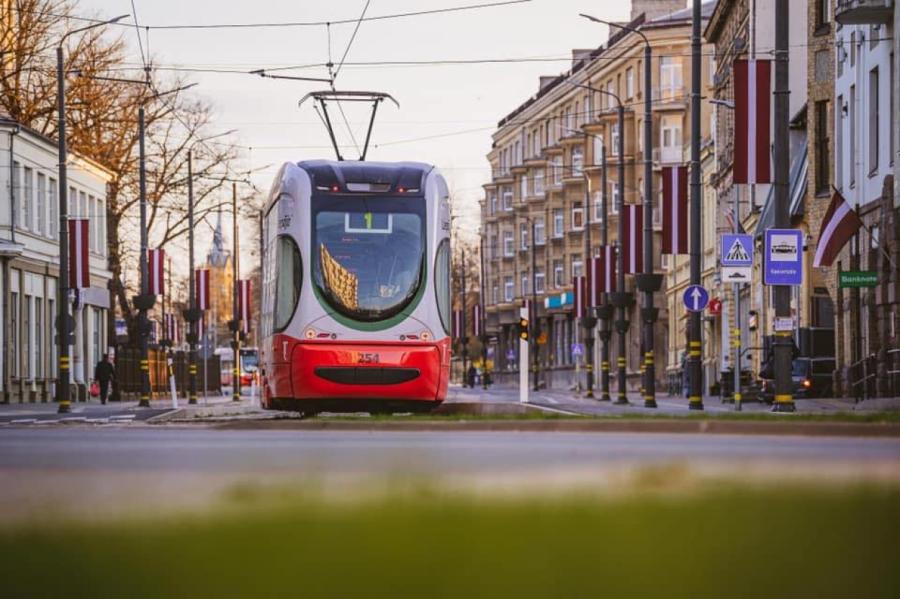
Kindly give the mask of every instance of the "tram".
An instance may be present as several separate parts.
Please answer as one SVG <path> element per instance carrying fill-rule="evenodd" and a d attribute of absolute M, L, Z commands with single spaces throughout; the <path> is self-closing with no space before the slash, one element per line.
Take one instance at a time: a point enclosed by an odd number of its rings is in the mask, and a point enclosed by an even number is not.
<path fill-rule="evenodd" d="M 263 223 L 263 251 L 260 368 L 263 407 L 308 413 L 362 411 L 377 413 L 429 411 L 446 398 L 450 372 L 450 225 L 449 190 L 443 177 L 432 165 L 410 162 L 391 163 L 317 160 L 283 164 L 275 179 L 266 204 Z"/>

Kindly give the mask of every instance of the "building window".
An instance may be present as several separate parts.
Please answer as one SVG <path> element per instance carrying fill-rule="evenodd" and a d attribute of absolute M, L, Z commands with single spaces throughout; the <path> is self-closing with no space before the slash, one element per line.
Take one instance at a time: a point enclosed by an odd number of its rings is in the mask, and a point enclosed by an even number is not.
<path fill-rule="evenodd" d="M 850 67 L 852 68 L 856 66 L 857 47 L 856 36 L 856 32 L 851 30 L 849 46 L 850 44 Z"/>
<path fill-rule="evenodd" d="M 563 161 L 562 156 L 555 156 L 552 160 L 551 164 L 552 176 L 553 184 L 558 185 L 561 183 L 563 167 Z"/>
<path fill-rule="evenodd" d="M 43 311 L 44 303 L 43 298 L 35 297 L 35 304 L 34 329 L 34 374 L 35 378 L 41 378 L 43 375 L 43 337 L 44 333 L 43 326 Z"/>
<path fill-rule="evenodd" d="M 521 294 L 523 298 L 529 294 L 529 275 L 524 273 L 521 277 Z"/>
<path fill-rule="evenodd" d="M 512 257 L 514 254 L 514 237 L 512 231 L 503 231 L 503 247 L 504 257 Z"/>
<path fill-rule="evenodd" d="M 618 158 L 619 146 L 619 128 L 617 123 L 612 125 L 611 130 L 612 151 Z"/>
<path fill-rule="evenodd" d="M 626 98 L 632 99 L 634 95 L 634 72 L 633 68 L 629 67 L 626 71 Z"/>
<path fill-rule="evenodd" d="M 889 124 L 890 137 L 889 141 L 890 163 L 892 166 L 894 163 L 894 157 L 896 152 L 895 143 L 896 134 L 893 122 L 896 108 L 895 101 L 895 95 L 892 90 L 888 95 L 890 99 L 889 112 L 889 119 L 892 121 Z M 890 55 L 890 73 L 895 73 L 895 56 L 893 52 Z"/>
<path fill-rule="evenodd" d="M 660 81 L 661 95 L 665 97 L 675 95 L 682 87 L 682 68 L 681 61 L 675 57 L 669 56 L 660 56 Z"/>
<path fill-rule="evenodd" d="M 492 303 L 496 305 L 499 301 L 499 288 L 497 284 L 493 282 L 492 289 Z"/>
<path fill-rule="evenodd" d="M 23 228 L 34 230 L 33 215 L 33 169 L 24 166 L 23 171 L 23 178 L 22 187 L 23 191 L 22 198 L 22 217 L 21 222 Z"/>
<path fill-rule="evenodd" d="M 10 329 L 9 340 L 11 357 L 10 372 L 12 377 L 19 377 L 19 294 L 16 292 L 12 292 L 9 308 L 10 316 Z M 17 275 L 14 270 L 11 274 L 11 278 Z"/>
<path fill-rule="evenodd" d="M 578 176 L 582 175 L 583 171 L 583 149 L 579 146 L 577 146 L 572 149 L 571 157 L 572 167 L 572 176 Z"/>
<path fill-rule="evenodd" d="M 611 207 L 611 214 L 618 214 L 619 204 L 619 187 L 617 182 L 612 182 L 612 191 L 611 196 L 612 202 Z"/>
<path fill-rule="evenodd" d="M 524 202 L 528 195 L 528 181 L 527 176 L 523 175 L 520 179 L 519 184 L 520 182 L 520 201 Z"/>
<path fill-rule="evenodd" d="M 535 245 L 539 246 L 543 246 L 546 242 L 545 233 L 545 224 L 543 216 L 538 216 L 534 218 L 534 241 Z"/>
<path fill-rule="evenodd" d="M 512 211 L 513 207 L 513 195 L 512 188 L 508 186 L 503 187 L 502 195 L 503 211 Z"/>
<path fill-rule="evenodd" d="M 661 124 L 661 144 L 663 148 L 676 148 L 680 151 L 682 144 L 682 134 L 680 117 L 675 116 L 673 117 L 663 117 Z"/>
<path fill-rule="evenodd" d="M 875 174 L 878 168 L 879 156 L 879 74 L 878 67 L 874 67 L 869 73 L 868 108 L 867 118 L 869 123 L 868 140 L 868 156 L 869 172 L 870 176 Z"/>
<path fill-rule="evenodd" d="M 498 208 L 498 200 L 496 192 L 492 192 L 489 197 L 489 214 L 492 215 L 496 213 Z"/>
<path fill-rule="evenodd" d="M 593 204 L 594 209 L 593 211 L 594 215 L 593 218 L 594 222 L 603 222 L 602 201 L 602 196 L 599 191 L 594 193 Z"/>
<path fill-rule="evenodd" d="M 553 260 L 553 267 L 554 285 L 556 288 L 560 288 L 564 286 L 564 266 L 562 260 Z"/>
<path fill-rule="evenodd" d="M 817 32 L 824 26 L 828 24 L 830 20 L 830 15 L 829 13 L 831 0 L 815 0 L 815 4 L 814 8 L 815 12 L 814 16 L 816 29 Z"/>
<path fill-rule="evenodd" d="M 520 250 L 528 250 L 528 223 L 520 223 Z"/>
<path fill-rule="evenodd" d="M 604 152 L 603 137 L 600 135 L 596 135 L 592 137 L 593 141 L 593 165 L 598 165 L 602 164 Z"/>
<path fill-rule="evenodd" d="M 564 218 L 562 209 L 554 209 L 553 214 L 553 236 L 557 238 L 562 237 L 564 232 Z"/>
<path fill-rule="evenodd" d="M 581 254 L 573 254 L 571 257 L 571 269 L 572 277 L 578 277 L 583 275 L 583 263 Z"/>
<path fill-rule="evenodd" d="M 33 373 L 33 360 L 30 355 L 32 346 L 31 338 L 32 328 L 32 320 L 33 300 L 32 296 L 27 294 L 23 296 L 22 328 L 23 334 L 23 352 L 26 361 L 23 365 L 22 372 L 23 379 L 31 380 Z"/>
<path fill-rule="evenodd" d="M 48 344 L 49 346 L 49 364 L 48 375 L 51 379 L 56 377 L 57 359 L 57 344 L 52 342 Z M 48 319 L 56 319 L 55 307 L 55 303 L 53 299 L 47 299 L 48 311 Z M 55 285 L 55 280 L 50 279 L 49 282 L 51 286 Z"/>
<path fill-rule="evenodd" d="M 56 180 L 50 177 L 49 182 L 49 219 L 48 236 L 53 239 L 57 239 L 58 224 L 57 220 L 58 198 L 58 184 Z"/>
<path fill-rule="evenodd" d="M 572 228 L 576 230 L 580 230 L 584 228 L 584 211 L 583 206 L 581 202 L 578 202 L 573 205 L 572 212 Z"/>
<path fill-rule="evenodd" d="M 543 196 L 545 192 L 544 179 L 544 169 L 535 169 L 533 177 L 533 194 L 539 197 Z"/>
<path fill-rule="evenodd" d="M 513 278 L 510 276 L 506 276 L 504 279 L 504 301 L 508 303 L 513 301 L 514 295 L 514 287 Z"/>
<path fill-rule="evenodd" d="M 837 98 L 835 113 L 835 184 L 839 189 L 843 189 L 843 122 L 844 124 L 843 112 L 844 100 L 842 95 Z"/>
<path fill-rule="evenodd" d="M 828 128 L 828 101 L 824 100 L 815 102 L 816 165 L 816 193 L 828 193 L 830 184 L 830 175 L 829 168 L 830 162 Z"/>
<path fill-rule="evenodd" d="M 545 287 L 545 275 L 543 270 L 537 270 L 535 274 L 535 293 L 540 294 L 544 293 Z"/>

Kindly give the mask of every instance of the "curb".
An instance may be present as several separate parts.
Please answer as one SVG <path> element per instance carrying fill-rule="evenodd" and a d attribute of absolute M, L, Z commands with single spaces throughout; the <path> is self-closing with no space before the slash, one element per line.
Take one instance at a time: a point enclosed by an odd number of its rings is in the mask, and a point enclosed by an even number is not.
<path fill-rule="evenodd" d="M 900 424 L 892 423 L 789 422 L 731 421 L 701 420 L 631 420 L 625 418 L 613 420 L 593 420 L 589 419 L 571 420 L 520 420 L 392 421 L 388 420 L 366 421 L 315 419 L 285 419 L 254 421 L 245 420 L 217 423 L 214 428 L 222 430 L 243 430 L 266 429 L 270 430 L 347 431 L 497 431 L 524 432 L 564 432 L 647 433 L 716 434 L 864 437 L 900 437 Z"/>

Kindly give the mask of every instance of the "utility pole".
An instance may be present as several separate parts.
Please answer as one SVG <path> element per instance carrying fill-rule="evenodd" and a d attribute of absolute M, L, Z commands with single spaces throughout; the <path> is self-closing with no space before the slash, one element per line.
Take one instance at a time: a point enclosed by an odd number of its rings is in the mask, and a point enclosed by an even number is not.
<path fill-rule="evenodd" d="M 609 342 L 611 337 L 610 322 L 612 314 L 612 307 L 609 303 L 609 292 L 604 292 L 601 296 L 601 306 L 598 310 L 601 323 L 600 329 L 601 347 L 601 401 L 610 401 L 610 353 Z M 601 167 L 601 209 L 602 215 L 601 244 L 605 250 L 602 259 L 606 260 L 605 254 L 608 250 L 608 221 L 609 213 L 608 209 L 607 176 L 606 144 L 604 139 L 602 150 Z"/>
<path fill-rule="evenodd" d="M 197 351 L 199 310 L 197 308 L 195 296 L 194 243 L 194 215 L 192 157 L 192 150 L 189 149 L 187 158 L 188 174 L 188 226 L 189 248 L 189 297 L 188 308 L 185 313 L 189 331 L 187 337 L 189 345 L 189 404 L 197 404 Z"/>
<path fill-rule="evenodd" d="M 789 34 L 789 0 L 775 0 L 775 58 L 774 121 L 774 227 L 787 229 L 790 225 L 789 204 L 789 70 L 788 38 Z M 777 412 L 795 412 L 792 394 L 792 331 L 775 331 L 774 343 L 775 396 L 772 411 Z M 775 319 L 791 318 L 790 298 L 792 289 L 786 285 L 775 285 L 774 289 Z"/>
<path fill-rule="evenodd" d="M 463 366 L 463 388 L 467 385 L 468 380 L 467 373 L 468 349 L 466 327 L 466 263 L 465 246 L 461 246 L 461 260 L 462 264 L 461 277 L 461 285 L 462 307 L 460 313 L 462 337 L 461 335 Z"/>
<path fill-rule="evenodd" d="M 240 362 L 241 332 L 239 306 L 239 253 L 237 197 L 236 182 L 232 183 L 233 239 L 232 274 L 233 278 L 233 316 L 232 323 L 233 339 L 232 343 L 233 353 L 233 379 L 232 383 L 233 401 L 240 402 L 241 385 L 240 376 L 241 369 Z"/>
<path fill-rule="evenodd" d="M 486 292 L 484 235 L 482 234 L 480 241 L 480 290 L 479 297 L 481 306 L 479 312 L 481 337 L 480 339 L 482 350 L 482 386 L 485 391 L 488 387 L 487 380 L 487 338 L 485 308 L 486 302 L 485 298 Z"/>
<path fill-rule="evenodd" d="M 58 370 L 56 393 L 59 414 L 71 412 L 71 397 L 69 361 L 70 337 L 74 336 L 74 323 L 69 310 L 69 265 L 67 156 L 65 90 L 64 43 L 69 36 L 91 29 L 114 23 L 131 15 L 122 15 L 110 20 L 96 23 L 70 31 L 62 37 L 56 49 L 57 103 L 58 121 L 58 193 L 60 270 L 57 282 L 57 303 L 58 309 L 57 320 Z"/>
<path fill-rule="evenodd" d="M 693 0 L 692 21 L 692 47 L 691 70 L 692 83 L 691 94 L 691 166 L 690 245 L 690 280 L 692 285 L 701 285 L 701 195 L 700 162 L 701 74 L 701 0 Z M 702 410 L 702 376 L 701 323 L 700 312 L 691 312 L 689 316 L 688 355 L 687 366 L 689 370 L 689 408 L 693 410 Z"/>
<path fill-rule="evenodd" d="M 138 114 L 139 128 L 139 189 L 140 225 L 140 295 L 133 300 L 139 311 L 137 328 L 139 340 L 140 362 L 140 376 L 141 386 L 139 407 L 150 407 L 151 388 L 149 370 L 149 352 L 148 348 L 150 327 L 150 323 L 147 314 L 155 303 L 155 296 L 148 294 L 149 287 L 147 255 L 148 245 L 145 152 L 145 109 L 142 101 Z"/>
<path fill-rule="evenodd" d="M 592 264 L 591 231 L 591 221 L 590 175 L 585 168 L 585 211 L 586 217 L 584 239 L 584 251 L 583 268 L 585 273 L 586 291 L 589 300 L 585 306 L 585 317 L 582 318 L 585 346 L 586 398 L 594 398 L 593 388 L 594 384 L 594 331 L 598 319 L 594 316 L 590 301 L 592 291 L 591 287 L 597 283 L 593 279 Z M 585 135 L 586 142 L 589 137 Z"/>
<path fill-rule="evenodd" d="M 653 131 L 652 108 L 652 71 L 651 67 L 652 51 L 648 38 L 640 30 L 633 30 L 643 38 L 644 44 L 644 153 L 643 242 L 643 261 L 644 269 L 643 276 L 637 280 L 643 292 L 642 329 L 645 353 L 644 358 L 645 369 L 644 376 L 644 406 L 648 408 L 656 408 L 655 385 L 654 325 L 658 318 L 658 309 L 654 307 L 654 292 L 658 292 L 663 278 L 654 274 L 653 231 L 652 227 L 653 215 L 653 188 L 652 149 Z"/>
<path fill-rule="evenodd" d="M 623 244 L 625 235 L 624 220 L 625 167 L 624 160 L 624 107 L 620 100 L 618 106 L 618 153 L 617 176 L 618 191 L 616 203 L 618 213 L 617 226 L 617 284 L 616 301 L 618 309 L 618 319 L 615 324 L 618 332 L 617 381 L 617 394 L 616 405 L 628 405 L 627 392 L 626 349 L 626 336 L 629 326 L 627 318 L 626 309 L 630 303 L 625 292 L 625 270 Z"/>
<path fill-rule="evenodd" d="M 537 313 L 538 311 L 536 289 L 536 249 L 535 242 L 535 222 L 533 218 L 528 217 L 531 233 L 531 287 L 531 308 L 529 316 L 529 322 L 533 332 L 530 340 L 535 346 L 532 358 L 533 362 L 533 387 L 534 391 L 539 391 L 539 351 L 537 339 L 540 333 L 540 328 L 537 321 Z"/>

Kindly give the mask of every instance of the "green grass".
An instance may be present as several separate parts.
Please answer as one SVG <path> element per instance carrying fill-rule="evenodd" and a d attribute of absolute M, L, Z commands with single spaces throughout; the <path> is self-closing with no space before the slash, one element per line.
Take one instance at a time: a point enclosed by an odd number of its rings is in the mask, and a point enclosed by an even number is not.
<path fill-rule="evenodd" d="M 251 487 L 234 489 L 225 506 L 203 516 L 100 524 L 31 524 L 0 531 L 0 578 L 3 597 L 37 596 L 144 597 L 511 597 L 522 599 L 537 597 L 899 597 L 900 589 L 896 534 L 900 527 L 900 490 L 892 487 L 706 487 L 663 493 L 632 493 L 611 497 L 580 495 L 535 499 L 520 496 L 488 499 L 443 494 L 430 487 L 378 498 L 333 502 L 307 494 L 274 493 Z M 643 482 L 651 487 L 659 482 L 651 478 Z"/>

